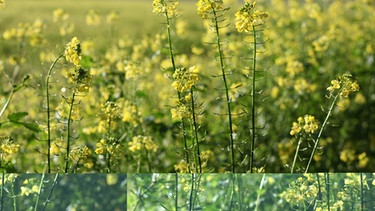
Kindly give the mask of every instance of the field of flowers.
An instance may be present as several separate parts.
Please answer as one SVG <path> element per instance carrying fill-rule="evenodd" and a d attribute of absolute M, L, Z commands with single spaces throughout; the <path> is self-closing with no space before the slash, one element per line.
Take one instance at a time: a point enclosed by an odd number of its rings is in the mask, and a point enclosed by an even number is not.
<path fill-rule="evenodd" d="M 0 169 L 4 172 L 27 173 L 70 173 L 101 172 L 105 173 L 174 172 L 184 173 L 263 172 L 373 171 L 375 155 L 375 52 L 375 2 L 370 0 L 346 1 L 274 0 L 246 3 L 235 1 L 192 2 L 188 1 L 75 1 L 13 0 L 1 2 L 0 21 Z"/>

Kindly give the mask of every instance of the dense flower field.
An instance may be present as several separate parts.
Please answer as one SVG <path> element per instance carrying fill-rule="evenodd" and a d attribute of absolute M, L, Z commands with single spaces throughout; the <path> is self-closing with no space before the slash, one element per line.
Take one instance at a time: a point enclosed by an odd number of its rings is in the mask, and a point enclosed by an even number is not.
<path fill-rule="evenodd" d="M 276 0 L 242 3 L 235 1 L 198 1 L 194 3 L 186 1 L 116 1 L 106 4 L 97 0 L 90 4 L 66 2 L 61 4 L 51 1 L 32 4 L 22 0 L 2 2 L 0 13 L 0 145 L 0 168 L 6 172 L 47 172 L 54 173 L 111 172 L 118 173 L 163 172 L 197 173 L 204 172 L 303 172 L 330 171 L 370 171 L 374 169 L 375 133 L 375 74 L 374 67 L 375 3 L 369 0 L 347 1 L 318 1 Z"/>

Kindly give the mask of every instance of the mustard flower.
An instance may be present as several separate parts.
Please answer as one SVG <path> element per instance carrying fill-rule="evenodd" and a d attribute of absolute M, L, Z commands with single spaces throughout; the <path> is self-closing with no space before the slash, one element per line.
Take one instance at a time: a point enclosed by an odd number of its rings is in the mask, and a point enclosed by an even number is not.
<path fill-rule="evenodd" d="M 5 2 L 5 0 L 0 0 L 0 8 L 1 10 L 4 6 Z"/>
<path fill-rule="evenodd" d="M 153 13 L 156 13 L 165 14 L 169 17 L 175 15 L 177 6 L 178 5 L 178 1 L 174 0 L 154 0 L 153 3 Z"/>
<path fill-rule="evenodd" d="M 198 15 L 202 17 L 203 19 L 207 19 L 212 11 L 217 11 L 223 9 L 222 4 L 223 6 L 223 1 L 221 0 L 199 0 L 196 5 L 197 7 Z"/>
<path fill-rule="evenodd" d="M 64 54 L 67 61 L 73 63 L 77 69 L 81 67 L 80 63 L 81 59 L 81 51 L 80 42 L 77 37 L 73 37 L 69 43 L 66 46 Z"/>
<path fill-rule="evenodd" d="M 358 81 L 353 81 L 350 74 L 343 74 L 343 75 L 338 77 L 338 78 L 331 81 L 331 87 L 330 85 L 327 89 L 330 93 L 329 97 L 333 96 L 337 96 L 335 95 L 338 94 L 340 98 L 346 98 L 348 97 L 350 93 L 359 91 L 360 88 L 357 82 Z"/>
<path fill-rule="evenodd" d="M 191 113 L 189 109 L 186 105 L 180 104 L 182 105 L 178 105 L 176 108 L 172 108 L 171 111 L 172 116 L 172 120 L 177 121 L 179 121 L 183 119 L 184 118 L 189 118 L 191 115 Z"/>
<path fill-rule="evenodd" d="M 317 130 L 319 126 L 317 121 L 316 121 L 314 116 L 310 115 L 305 115 L 303 118 L 301 117 L 298 118 L 297 122 L 293 122 L 292 128 L 289 134 L 293 136 L 299 134 L 302 132 L 305 132 L 306 134 L 313 133 Z"/>
<path fill-rule="evenodd" d="M 0 154 L 14 154 L 18 153 L 20 145 L 19 144 L 15 144 L 13 143 L 13 139 L 10 137 L 0 137 L 0 139 L 2 142 L 0 145 Z"/>
<path fill-rule="evenodd" d="M 181 92 L 183 92 L 189 90 L 194 86 L 196 85 L 199 79 L 198 74 L 198 70 L 194 67 L 196 66 L 193 66 L 188 69 L 182 68 L 180 68 L 176 69 L 175 74 L 174 72 L 173 77 L 175 80 L 172 84 L 176 91 Z"/>
<path fill-rule="evenodd" d="M 252 31 L 253 27 L 257 26 L 262 25 L 264 24 L 265 20 L 268 16 L 268 12 L 260 12 L 259 10 L 255 10 L 256 2 L 252 3 L 252 4 L 247 2 L 240 8 L 239 8 L 235 15 L 236 19 L 236 27 L 239 33 L 244 31 L 247 32 Z"/>
<path fill-rule="evenodd" d="M 132 138 L 132 141 L 129 142 L 129 150 L 133 152 L 141 151 L 142 149 L 146 149 L 149 151 L 157 152 L 158 147 L 152 139 L 153 138 L 149 136 L 145 136 L 139 135 Z"/>

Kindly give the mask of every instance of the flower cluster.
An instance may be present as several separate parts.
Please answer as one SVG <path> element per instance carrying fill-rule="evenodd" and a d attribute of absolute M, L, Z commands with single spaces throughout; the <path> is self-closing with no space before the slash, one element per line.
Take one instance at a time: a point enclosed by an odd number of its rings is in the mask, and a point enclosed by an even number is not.
<path fill-rule="evenodd" d="M 122 118 L 121 110 L 119 106 L 114 102 L 107 101 L 107 102 L 101 105 L 101 109 L 100 120 L 98 128 L 98 132 L 103 133 L 105 133 L 109 131 L 110 130 L 114 130 L 117 128 L 118 124 L 118 120 Z"/>
<path fill-rule="evenodd" d="M 133 136 L 132 141 L 131 140 L 128 144 L 129 146 L 129 150 L 133 152 L 142 151 L 143 149 L 147 149 L 145 150 L 156 152 L 158 148 L 158 145 L 151 139 L 153 138 L 149 136 L 145 136 L 139 135 L 134 137 Z"/>
<path fill-rule="evenodd" d="M 104 155 L 107 153 L 109 153 L 111 155 L 120 155 L 122 151 L 122 145 L 118 143 L 118 140 L 112 137 L 105 139 L 101 139 L 96 145 L 95 153 L 100 155 Z"/>
<path fill-rule="evenodd" d="M 0 0 L 0 8 L 1 10 L 4 6 L 5 1 L 4 0 Z"/>
<path fill-rule="evenodd" d="M 177 121 L 179 121 L 185 118 L 189 118 L 191 117 L 191 113 L 188 107 L 182 103 L 178 103 L 177 107 L 171 109 L 172 120 Z"/>
<path fill-rule="evenodd" d="M 175 74 L 174 72 L 173 77 L 175 80 L 172 84 L 176 91 L 180 92 L 180 93 L 191 89 L 191 88 L 195 86 L 199 79 L 198 74 L 198 70 L 194 67 L 196 66 L 193 66 L 188 69 L 182 68 L 180 68 L 176 69 Z"/>
<path fill-rule="evenodd" d="M 16 39 L 19 42 L 25 42 L 26 39 L 32 47 L 33 46 L 34 46 L 45 43 L 45 40 L 43 34 L 43 30 L 44 30 L 46 26 L 44 22 L 40 19 L 36 19 L 32 24 L 28 23 L 18 23 L 17 27 L 5 30 L 3 34 L 3 38 L 6 40 Z"/>
<path fill-rule="evenodd" d="M 207 19 L 208 18 L 212 11 L 217 11 L 223 9 L 222 4 L 223 6 L 223 1 L 221 0 L 199 0 L 196 5 L 197 7 L 199 17 L 200 15 L 203 19 Z"/>
<path fill-rule="evenodd" d="M 235 15 L 236 17 L 236 27 L 239 32 L 245 31 L 246 32 L 252 31 L 253 27 L 261 25 L 263 25 L 265 20 L 268 16 L 268 12 L 260 12 L 259 10 L 255 10 L 256 2 L 255 2 L 251 4 L 247 2 L 240 8 L 239 8 Z"/>
<path fill-rule="evenodd" d="M 293 124 L 292 128 L 290 132 L 290 135 L 294 135 L 299 134 L 302 132 L 305 132 L 306 134 L 311 133 L 311 134 L 315 132 L 318 128 L 319 126 L 317 121 L 316 121 L 314 116 L 310 115 L 305 115 L 304 118 L 300 117 L 298 118 L 297 122 L 293 122 Z"/>
<path fill-rule="evenodd" d="M 343 74 L 343 75 L 338 77 L 338 78 L 331 81 L 331 87 L 330 85 L 327 89 L 330 93 L 329 97 L 333 96 L 337 94 L 340 96 L 340 98 L 347 98 L 351 92 L 354 92 L 359 91 L 359 87 L 360 88 L 357 82 L 358 81 L 353 81 L 350 74 Z"/>
<path fill-rule="evenodd" d="M 71 159 L 76 161 L 76 163 L 82 165 L 87 168 L 90 169 L 94 166 L 94 163 L 91 157 L 92 157 L 92 153 L 90 149 L 86 146 L 82 147 L 84 148 L 79 148 L 73 149 L 71 153 L 70 152 L 70 157 Z"/>
<path fill-rule="evenodd" d="M 67 61 L 70 62 L 75 65 L 76 68 L 80 68 L 82 66 L 80 65 L 81 59 L 81 49 L 80 42 L 77 37 L 73 37 L 69 43 L 66 46 L 64 54 Z"/>
<path fill-rule="evenodd" d="M 174 0 L 154 0 L 153 3 L 153 13 L 156 13 L 167 14 L 169 18 L 175 14 L 178 3 L 178 1 Z"/>
<path fill-rule="evenodd" d="M 0 149 L 0 154 L 8 154 L 8 155 L 12 154 L 16 154 L 18 152 L 20 145 L 18 144 L 14 144 L 12 138 L 7 136 L 3 136 L 1 137 L 0 138 L 1 142 Z"/>
<path fill-rule="evenodd" d="M 284 191 L 280 194 L 280 198 L 283 199 L 287 202 L 298 207 L 304 207 L 305 202 L 306 203 L 308 204 L 315 200 L 319 190 L 317 186 L 317 179 L 315 178 L 307 178 L 299 177 L 298 179 L 290 183 L 288 189 Z M 307 175 L 303 175 L 307 177 L 309 176 Z"/>

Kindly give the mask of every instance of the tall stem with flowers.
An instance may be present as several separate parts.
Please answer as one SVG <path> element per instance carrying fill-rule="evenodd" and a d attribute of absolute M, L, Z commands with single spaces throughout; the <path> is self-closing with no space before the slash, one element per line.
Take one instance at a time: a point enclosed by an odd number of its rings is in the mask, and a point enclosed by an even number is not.
<path fill-rule="evenodd" d="M 223 48 L 223 43 L 221 39 L 220 29 L 225 26 L 219 25 L 224 21 L 221 14 L 230 9 L 228 8 L 223 8 L 223 0 L 199 0 L 197 4 L 197 8 L 198 12 L 202 19 L 208 19 L 212 20 L 213 26 L 211 26 L 214 31 L 216 35 L 216 42 L 215 44 L 217 48 L 218 56 L 219 64 L 220 62 L 221 76 L 223 81 L 225 92 L 225 96 L 227 109 L 228 113 L 229 141 L 230 148 L 231 154 L 231 169 L 232 173 L 235 173 L 235 163 L 234 140 L 235 135 L 233 130 L 232 111 L 231 101 L 229 93 L 229 88 L 227 76 L 229 74 L 225 67 Z"/>
<path fill-rule="evenodd" d="M 184 146 L 184 153 L 187 169 L 185 170 L 180 169 L 181 171 L 190 173 L 191 172 L 197 172 L 202 173 L 202 165 L 198 134 L 198 126 L 196 118 L 197 114 L 195 103 L 194 89 L 199 79 L 197 69 L 193 66 L 189 68 L 178 68 L 175 61 L 175 52 L 172 44 L 171 27 L 171 20 L 176 14 L 176 8 L 179 2 L 175 0 L 154 0 L 153 3 L 154 8 L 153 12 L 156 13 L 163 14 L 165 17 L 167 29 L 168 49 L 173 72 L 173 77 L 174 81 L 171 86 L 177 91 L 178 99 L 176 101 L 177 107 L 171 109 L 172 119 L 181 122 L 180 126 L 182 131 Z M 188 143 L 188 134 L 186 130 L 187 126 L 187 122 L 190 122 L 192 142 L 194 166 L 189 155 L 189 149 L 191 148 Z"/>
<path fill-rule="evenodd" d="M 240 8 L 239 8 L 235 15 L 236 17 L 236 27 L 239 32 L 248 32 L 252 33 L 252 42 L 250 43 L 252 52 L 252 57 L 251 80 L 252 84 L 251 91 L 251 125 L 250 129 L 251 141 L 249 161 L 249 170 L 251 174 L 253 172 L 254 164 L 255 147 L 256 131 L 256 117 L 255 113 L 256 95 L 256 76 L 258 71 L 257 68 L 257 63 L 259 51 L 258 50 L 258 45 L 261 44 L 260 37 L 259 35 L 264 28 L 265 20 L 268 16 L 268 12 L 260 12 L 259 10 L 255 10 L 256 2 L 252 3 L 247 2 Z"/>
<path fill-rule="evenodd" d="M 73 109 L 79 104 L 76 101 L 78 96 L 79 98 L 88 94 L 92 77 L 87 70 L 84 70 L 81 64 L 81 51 L 80 42 L 75 36 L 66 46 L 64 54 L 66 60 L 74 65 L 74 69 L 69 70 L 65 73 L 65 77 L 68 78 L 72 86 L 71 89 L 71 97 L 67 97 L 63 96 L 64 102 L 67 107 L 67 115 L 59 115 L 67 118 L 67 140 L 66 149 L 65 164 L 65 168 L 64 172 L 68 173 L 70 155 L 70 151 L 72 135 L 72 121 L 78 119 L 78 112 Z"/>
<path fill-rule="evenodd" d="M 328 99 L 332 99 L 332 101 L 327 112 L 327 114 L 324 120 L 316 138 L 313 138 L 312 134 L 319 128 L 318 123 L 315 119 L 315 117 L 310 115 L 305 115 L 305 118 L 299 117 L 298 122 L 294 122 L 291 130 L 289 135 L 295 136 L 299 140 L 291 169 L 291 173 L 293 173 L 297 157 L 301 143 L 305 140 L 309 139 L 313 141 L 314 145 L 306 167 L 304 171 L 306 174 L 309 169 L 316 151 L 318 147 L 319 141 L 322 135 L 324 128 L 329 124 L 328 120 L 332 114 L 332 113 L 339 98 L 348 98 L 349 94 L 353 92 L 359 91 L 359 86 L 357 82 L 353 80 L 351 74 L 344 74 L 335 79 L 331 81 L 331 85 L 327 89 L 329 92 Z"/>

